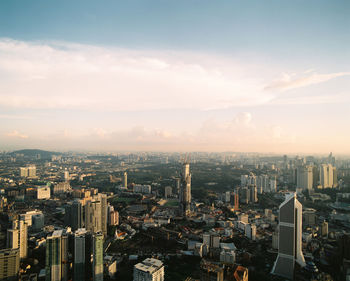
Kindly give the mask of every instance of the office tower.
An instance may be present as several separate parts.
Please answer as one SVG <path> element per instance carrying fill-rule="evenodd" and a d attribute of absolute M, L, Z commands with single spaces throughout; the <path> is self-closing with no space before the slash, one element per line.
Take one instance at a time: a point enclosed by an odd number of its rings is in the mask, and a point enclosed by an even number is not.
<path fill-rule="evenodd" d="M 183 164 L 181 176 L 181 184 L 180 199 L 179 197 L 180 203 L 180 210 L 182 215 L 187 216 L 190 214 L 191 210 L 191 177 L 189 163 L 183 163 Z"/>
<path fill-rule="evenodd" d="M 165 189 L 165 198 L 168 198 L 172 196 L 172 190 L 171 186 L 166 186 Z"/>
<path fill-rule="evenodd" d="M 107 198 L 107 194 L 103 194 L 99 193 L 99 197 L 101 202 L 101 219 L 102 223 L 101 228 L 102 226 L 102 232 L 105 237 L 107 236 L 107 216 L 108 218 L 107 211 L 107 205 L 108 207 Z"/>
<path fill-rule="evenodd" d="M 301 188 L 304 190 L 311 190 L 313 187 L 313 167 L 311 166 L 298 166 L 297 169 L 297 188 Z"/>
<path fill-rule="evenodd" d="M 85 264 L 86 256 L 86 246 L 85 248 L 86 242 L 86 235 L 87 231 L 83 228 L 80 228 L 75 232 L 74 237 L 74 269 L 73 274 L 74 278 L 73 279 L 74 281 L 83 280 L 86 278 L 85 273 L 86 267 L 85 269 L 86 263 Z"/>
<path fill-rule="evenodd" d="M 297 200 L 295 192 L 287 195 L 285 201 L 279 206 L 279 236 L 278 255 L 273 267 L 272 273 L 286 278 L 293 279 L 295 263 L 296 262 L 302 266 L 305 266 L 305 262 L 302 250 L 302 204 Z"/>
<path fill-rule="evenodd" d="M 101 219 L 102 215 L 101 210 L 101 202 L 99 201 L 88 201 L 85 206 L 85 229 L 93 233 L 102 231 L 102 223 Z"/>
<path fill-rule="evenodd" d="M 122 182 L 122 186 L 125 188 L 127 188 L 127 173 L 126 170 L 123 174 Z"/>
<path fill-rule="evenodd" d="M 76 200 L 71 203 L 68 203 L 65 207 L 65 216 L 64 218 L 65 226 L 70 226 L 73 231 L 74 231 L 82 227 L 84 222 L 83 217 L 83 207 L 80 201 L 81 200 Z"/>
<path fill-rule="evenodd" d="M 320 167 L 320 184 L 321 188 L 329 188 L 333 187 L 333 166 L 330 164 L 322 164 Z"/>
<path fill-rule="evenodd" d="M 19 247 L 19 230 L 17 229 L 8 229 L 7 232 L 7 242 L 6 247 L 12 249 L 18 249 Z"/>
<path fill-rule="evenodd" d="M 103 235 L 100 231 L 99 233 L 95 233 L 93 236 L 93 281 L 103 281 Z"/>
<path fill-rule="evenodd" d="M 58 231 L 54 231 L 51 236 L 47 237 L 46 244 L 46 262 L 45 266 L 46 274 L 46 281 L 60 281 L 62 278 L 62 230 Z"/>
<path fill-rule="evenodd" d="M 56 230 L 51 235 L 47 237 L 46 242 L 46 262 L 45 266 L 46 274 L 46 281 L 68 281 L 68 272 L 69 268 L 68 259 L 68 237 L 66 233 L 62 230 Z"/>
<path fill-rule="evenodd" d="M 142 262 L 135 265 L 134 266 L 133 277 L 133 281 L 164 281 L 164 267 L 163 263 L 159 260 L 152 258 L 147 258 Z"/>
<path fill-rule="evenodd" d="M 20 252 L 20 258 L 26 258 L 27 256 L 27 248 L 28 226 L 24 221 L 19 221 L 19 242 L 20 248 L 19 246 Z"/>
<path fill-rule="evenodd" d="M 19 249 L 2 249 L 4 250 L 0 250 L 0 280 L 13 281 L 17 281 L 18 279 L 19 267 L 20 264 Z"/>

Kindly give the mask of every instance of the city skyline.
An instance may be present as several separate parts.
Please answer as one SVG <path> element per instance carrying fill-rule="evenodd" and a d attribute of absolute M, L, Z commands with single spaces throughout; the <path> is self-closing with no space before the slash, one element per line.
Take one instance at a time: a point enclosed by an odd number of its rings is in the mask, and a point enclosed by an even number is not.
<path fill-rule="evenodd" d="M 274 153 L 323 153 L 350 154 L 348 143 L 350 134 L 346 129 L 350 114 L 348 110 L 350 103 L 349 35 L 347 31 L 350 21 L 348 15 L 350 4 L 345 1 L 317 1 L 286 3 L 273 1 L 265 5 L 257 1 L 247 4 L 242 1 L 214 4 L 209 1 L 179 1 L 175 4 L 162 1 L 115 3 L 105 1 L 99 4 L 89 1 L 71 3 L 67 1 L 45 5 L 45 1 L 37 1 L 31 4 L 19 1 L 3 1 L 0 5 L 0 145 L 4 150 L 28 148 L 41 148 L 49 150 L 113 151 L 232 151 Z"/>

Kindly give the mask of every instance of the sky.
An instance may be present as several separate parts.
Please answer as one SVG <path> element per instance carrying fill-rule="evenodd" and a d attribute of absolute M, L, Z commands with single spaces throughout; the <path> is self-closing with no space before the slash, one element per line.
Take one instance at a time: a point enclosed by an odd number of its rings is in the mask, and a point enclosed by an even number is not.
<path fill-rule="evenodd" d="M 279 153 L 327 153 L 350 154 L 350 16 L 350 2 L 346 0 L 272 1 L 143 0 L 115 1 L 69 0 L 52 1 L 1 0 L 0 5 L 0 151 L 27 148 L 37 148 L 62 151 L 68 150 L 95 151 L 221 151 Z"/>

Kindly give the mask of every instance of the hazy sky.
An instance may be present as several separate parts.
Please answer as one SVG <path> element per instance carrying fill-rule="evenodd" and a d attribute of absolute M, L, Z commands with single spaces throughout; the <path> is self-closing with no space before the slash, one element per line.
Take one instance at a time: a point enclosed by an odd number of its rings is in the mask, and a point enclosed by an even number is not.
<path fill-rule="evenodd" d="M 122 150 L 195 151 L 242 151 L 296 153 L 350 153 L 350 1 L 309 0 L 298 1 L 270 0 L 243 1 L 184 0 L 94 1 L 1 0 L 0 5 L 0 149 L 35 148 L 62 150 L 67 149 L 117 151 Z"/>

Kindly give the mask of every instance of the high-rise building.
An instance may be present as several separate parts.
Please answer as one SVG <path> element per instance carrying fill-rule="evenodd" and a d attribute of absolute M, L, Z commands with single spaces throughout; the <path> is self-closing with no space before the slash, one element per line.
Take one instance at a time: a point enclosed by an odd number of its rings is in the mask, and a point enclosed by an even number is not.
<path fill-rule="evenodd" d="M 73 276 L 73 280 L 75 281 L 82 280 L 86 280 L 85 272 L 86 270 L 85 265 L 86 267 L 86 246 L 85 248 L 86 242 L 86 235 L 87 231 L 83 228 L 80 228 L 75 232 L 74 237 L 74 259 Z"/>
<path fill-rule="evenodd" d="M 287 195 L 285 201 L 279 206 L 279 224 L 278 255 L 273 267 L 272 273 L 286 278 L 293 279 L 294 274 L 295 262 L 302 266 L 305 266 L 305 260 L 302 251 L 302 204 L 297 200 L 295 192 Z"/>
<path fill-rule="evenodd" d="M 85 206 L 85 228 L 92 233 L 98 232 L 102 231 L 102 226 L 101 215 L 102 217 L 101 208 L 101 201 L 97 201 L 93 200 L 95 201 L 88 201 Z"/>
<path fill-rule="evenodd" d="M 330 164 L 322 164 L 320 167 L 320 187 L 323 188 L 332 188 L 334 184 L 333 181 L 333 166 Z"/>
<path fill-rule="evenodd" d="M 19 246 L 20 252 L 20 258 L 22 259 L 27 257 L 27 251 L 28 251 L 27 247 L 28 243 L 27 244 L 28 232 L 28 224 L 23 221 L 19 221 L 19 242 L 20 248 Z"/>
<path fill-rule="evenodd" d="M 298 166 L 297 169 L 297 188 L 301 188 L 304 190 L 311 190 L 313 187 L 313 167 L 311 166 Z"/>
<path fill-rule="evenodd" d="M 135 265 L 134 264 L 133 281 L 164 281 L 164 267 L 163 263 L 159 260 L 152 258 L 147 258 L 142 262 Z"/>
<path fill-rule="evenodd" d="M 2 249 L 4 250 L 0 250 L 0 280 L 13 281 L 17 281 L 18 279 L 19 267 L 20 264 L 19 249 Z"/>
<path fill-rule="evenodd" d="M 181 176 L 181 187 L 179 200 L 180 202 L 180 210 L 182 215 L 187 216 L 190 214 L 191 210 L 191 177 L 189 163 L 183 163 L 182 171 Z"/>
<path fill-rule="evenodd" d="M 83 227 L 84 222 L 83 217 L 83 207 L 80 201 L 81 200 L 76 200 L 71 203 L 73 204 L 68 204 L 65 209 L 66 209 L 65 218 L 65 222 L 66 226 L 70 226 L 72 229 L 74 231 L 78 229 Z"/>
<path fill-rule="evenodd" d="M 47 237 L 46 244 L 46 262 L 45 266 L 46 274 L 46 281 L 68 281 L 68 238 L 66 234 L 62 230 L 58 230 L 53 232 L 50 236 Z"/>
<path fill-rule="evenodd" d="M 103 237 L 104 237 L 102 233 L 95 233 L 93 236 L 93 281 L 103 281 Z"/>
<path fill-rule="evenodd" d="M 27 249 L 28 227 L 27 223 L 23 220 L 17 221 L 19 220 L 14 220 L 13 222 L 12 229 L 8 229 L 7 232 L 7 247 L 15 249 L 15 248 L 19 248 L 19 257 L 22 259 L 27 257 Z"/>
<path fill-rule="evenodd" d="M 101 202 L 101 228 L 102 232 L 105 237 L 107 236 L 107 227 L 108 211 L 107 194 L 99 193 L 98 193 L 97 197 L 100 202 Z"/>
<path fill-rule="evenodd" d="M 127 174 L 126 170 L 123 174 L 122 182 L 122 186 L 125 188 L 127 188 L 127 183 L 128 185 L 127 180 Z"/>

